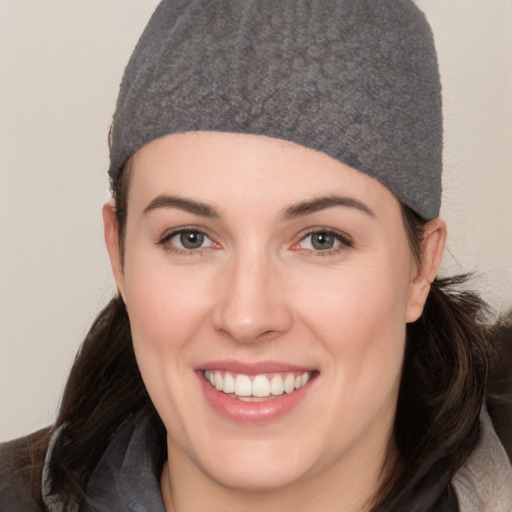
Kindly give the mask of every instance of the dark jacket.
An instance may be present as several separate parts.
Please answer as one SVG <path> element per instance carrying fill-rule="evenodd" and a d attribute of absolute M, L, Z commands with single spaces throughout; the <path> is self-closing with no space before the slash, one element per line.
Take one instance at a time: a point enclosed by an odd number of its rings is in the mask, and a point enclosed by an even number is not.
<path fill-rule="evenodd" d="M 50 429 L 46 428 L 30 435 L 8 443 L 1 443 L 0 448 L 0 511 L 5 512 L 39 512 L 45 510 L 42 499 L 41 491 L 42 473 L 43 465 L 50 435 Z"/>
<path fill-rule="evenodd" d="M 87 491 L 90 501 L 86 510 L 93 512 L 151 511 L 164 512 L 159 490 L 157 469 L 155 463 L 159 441 L 144 422 L 137 419 L 126 424 L 114 438 L 90 479 Z M 485 412 L 482 416 L 482 439 L 472 455 L 453 480 L 453 488 L 448 488 L 440 499 L 433 512 L 512 512 L 512 469 L 504 449 L 497 436 L 488 416 Z M 63 511 L 57 496 L 51 496 L 44 482 L 43 470 L 50 431 L 46 429 L 18 440 L 0 445 L 0 511 L 5 512 L 70 512 L 70 507 Z"/>

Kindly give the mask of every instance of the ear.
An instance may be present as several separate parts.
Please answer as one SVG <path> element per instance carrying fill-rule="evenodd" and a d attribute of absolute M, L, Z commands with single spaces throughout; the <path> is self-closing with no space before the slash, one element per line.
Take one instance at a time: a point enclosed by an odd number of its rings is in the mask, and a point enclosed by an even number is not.
<path fill-rule="evenodd" d="M 119 231 L 119 227 L 115 209 L 115 204 L 114 199 L 104 204 L 102 212 L 104 228 L 104 236 L 107 249 L 110 259 L 114 278 L 119 292 L 124 302 L 125 298 L 125 283 L 123 263 L 121 251 Z"/>
<path fill-rule="evenodd" d="M 406 323 L 415 322 L 421 315 L 429 292 L 431 284 L 434 280 L 439 270 L 443 255 L 446 239 L 446 225 L 439 217 L 429 222 L 424 226 L 424 233 L 421 248 L 421 260 L 410 283 L 406 314 Z"/>

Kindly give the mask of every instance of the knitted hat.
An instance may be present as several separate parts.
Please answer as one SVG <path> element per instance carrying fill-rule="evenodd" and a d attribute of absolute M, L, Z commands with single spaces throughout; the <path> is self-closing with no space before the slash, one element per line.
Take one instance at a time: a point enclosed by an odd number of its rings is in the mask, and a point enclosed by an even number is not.
<path fill-rule="evenodd" d="M 386 186 L 403 202 L 427 220 L 438 216 L 440 207 L 442 131 L 440 88 L 436 55 L 431 32 L 423 14 L 409 0 L 164 0 L 156 9 L 131 56 L 122 81 L 110 137 L 110 177 L 116 181 L 127 159 L 144 145 L 167 134 L 192 131 L 214 131 L 257 134 L 288 140 L 324 153 L 377 179 Z"/>

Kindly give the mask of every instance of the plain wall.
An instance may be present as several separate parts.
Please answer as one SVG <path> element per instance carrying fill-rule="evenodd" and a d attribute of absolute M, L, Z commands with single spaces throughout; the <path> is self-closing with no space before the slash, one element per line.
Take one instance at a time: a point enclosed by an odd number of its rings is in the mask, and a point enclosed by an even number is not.
<path fill-rule="evenodd" d="M 101 206 L 108 197 L 107 168 L 107 134 L 124 65 L 157 0 L 90 0 L 79 2 L 67 0 L 0 0 L 0 427 L 0 440 L 20 436 L 53 421 L 68 370 L 80 343 L 96 313 L 115 292 L 103 243 Z M 445 133 L 443 214 L 449 229 L 448 251 L 444 264 L 445 272 L 474 271 L 481 276 L 473 283 L 498 311 L 512 307 L 512 2 L 507 0 L 418 0 L 431 22 L 438 47 L 444 98 Z"/>

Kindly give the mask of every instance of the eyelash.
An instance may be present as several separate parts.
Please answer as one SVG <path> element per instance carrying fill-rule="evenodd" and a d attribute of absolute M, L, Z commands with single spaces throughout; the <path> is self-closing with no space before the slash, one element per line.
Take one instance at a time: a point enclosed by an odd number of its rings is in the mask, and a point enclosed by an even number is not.
<path fill-rule="evenodd" d="M 348 248 L 353 247 L 353 242 L 350 236 L 343 233 L 326 228 L 313 228 L 303 233 L 299 241 L 293 244 L 291 248 L 295 248 L 309 237 L 316 234 L 334 238 L 338 245 L 332 248 L 326 249 L 302 249 L 308 254 L 323 257 L 339 253 Z M 207 249 L 211 248 L 211 246 L 194 248 L 181 248 L 170 242 L 175 237 L 187 233 L 191 233 L 206 237 L 214 244 L 215 244 L 206 231 L 200 228 L 192 226 L 182 227 L 165 234 L 158 240 L 157 245 L 163 246 L 166 251 L 173 253 L 188 255 L 201 255 Z"/>
<path fill-rule="evenodd" d="M 201 255 L 204 251 L 211 247 L 201 247 L 194 249 L 181 248 L 170 242 L 175 237 L 187 233 L 191 233 L 199 235 L 202 235 L 214 243 L 206 231 L 200 228 L 192 226 L 187 226 L 172 231 L 165 234 L 158 240 L 157 245 L 162 246 L 168 252 L 186 255 Z"/>
<path fill-rule="evenodd" d="M 309 237 L 316 234 L 319 235 L 323 235 L 334 238 L 338 245 L 332 248 L 323 250 L 317 249 L 303 249 L 309 254 L 322 257 L 331 256 L 337 254 L 348 248 L 354 247 L 353 240 L 347 234 L 327 228 L 312 228 L 302 235 L 299 241 L 293 245 L 293 248 L 297 246 Z"/>

